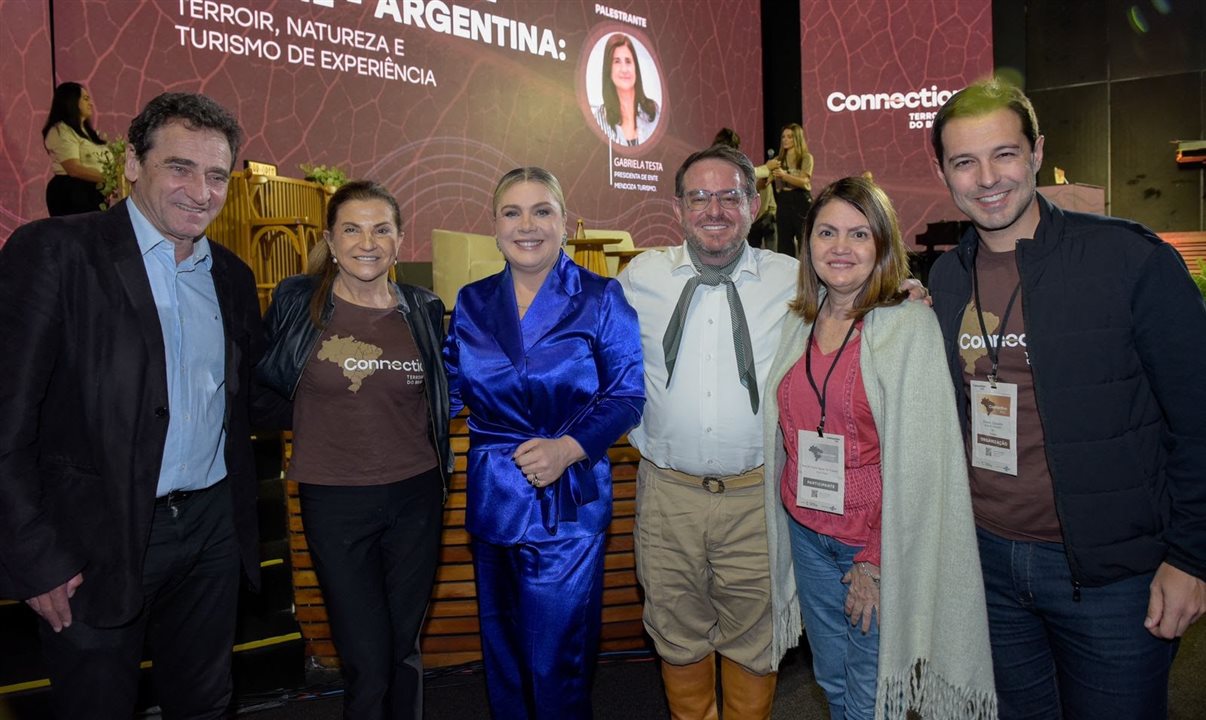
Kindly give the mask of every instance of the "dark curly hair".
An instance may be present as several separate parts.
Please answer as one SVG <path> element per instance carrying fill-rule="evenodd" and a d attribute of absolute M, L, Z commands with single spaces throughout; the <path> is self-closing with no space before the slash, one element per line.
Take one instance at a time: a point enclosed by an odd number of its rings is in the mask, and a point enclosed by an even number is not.
<path fill-rule="evenodd" d="M 131 122 L 128 133 L 128 141 L 140 161 L 144 160 L 147 152 L 151 149 L 155 131 L 170 123 L 181 122 L 190 130 L 206 129 L 218 131 L 226 137 L 231 151 L 231 170 L 237 157 L 243 141 L 243 133 L 237 120 L 231 112 L 213 100 L 203 95 L 192 93 L 170 92 L 155 96 Z"/>

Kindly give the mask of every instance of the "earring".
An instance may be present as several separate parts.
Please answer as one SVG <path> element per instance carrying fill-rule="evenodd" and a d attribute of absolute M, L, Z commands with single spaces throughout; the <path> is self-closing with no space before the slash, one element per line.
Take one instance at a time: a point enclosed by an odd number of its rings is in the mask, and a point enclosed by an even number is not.
<path fill-rule="evenodd" d="M 568 232 L 563 232 L 563 236 L 561 241 L 561 245 L 564 246 L 567 244 L 568 240 Z"/>

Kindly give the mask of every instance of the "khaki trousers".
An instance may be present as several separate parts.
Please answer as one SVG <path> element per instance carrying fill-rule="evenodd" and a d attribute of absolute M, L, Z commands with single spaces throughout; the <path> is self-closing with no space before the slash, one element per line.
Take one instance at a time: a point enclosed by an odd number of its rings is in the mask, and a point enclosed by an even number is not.
<path fill-rule="evenodd" d="M 637 574 L 645 592 L 644 624 L 663 660 L 681 666 L 699 661 L 714 650 L 758 675 L 775 671 L 769 660 L 772 637 L 770 576 L 761 467 L 742 475 L 714 479 L 698 478 L 662 468 L 642 458 L 638 471 L 637 507 L 634 533 Z"/>

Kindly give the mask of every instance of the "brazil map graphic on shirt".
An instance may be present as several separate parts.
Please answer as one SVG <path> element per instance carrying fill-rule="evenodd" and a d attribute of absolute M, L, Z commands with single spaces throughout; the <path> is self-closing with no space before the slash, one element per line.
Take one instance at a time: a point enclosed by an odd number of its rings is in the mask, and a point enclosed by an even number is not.
<path fill-rule="evenodd" d="M 979 319 L 976 312 L 976 307 L 974 301 L 966 306 L 959 332 L 960 346 L 960 356 L 964 364 L 965 371 L 974 371 L 975 363 L 980 359 L 986 357 L 987 351 L 984 345 Z M 985 311 L 983 315 L 985 328 L 991 337 L 995 337 L 1000 321 L 997 315 Z"/>
<path fill-rule="evenodd" d="M 358 392 L 364 380 L 375 372 L 376 366 L 370 363 L 350 363 L 346 360 L 375 360 L 381 357 L 383 350 L 377 346 L 357 340 L 353 336 L 344 337 L 334 335 L 323 343 L 317 355 L 318 359 L 331 362 L 337 365 L 343 374 L 350 382 L 348 389 L 353 393 Z"/>

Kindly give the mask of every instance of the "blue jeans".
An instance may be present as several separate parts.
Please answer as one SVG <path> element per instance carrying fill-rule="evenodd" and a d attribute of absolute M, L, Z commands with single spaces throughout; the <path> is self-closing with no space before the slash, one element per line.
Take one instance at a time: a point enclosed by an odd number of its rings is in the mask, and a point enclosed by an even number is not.
<path fill-rule="evenodd" d="M 1001 720 L 1040 719 L 1084 719 L 1139 720 L 1167 718 L 1168 675 L 1178 643 L 1155 638 L 1143 627 L 1153 573 L 1120 580 L 1103 587 L 1080 587 L 1077 601 L 1064 547 L 1060 544 L 1010 541 L 977 528 L 986 593 L 994 671 Z"/>
<path fill-rule="evenodd" d="M 835 539 L 815 532 L 790 519 L 792 555 L 806 635 L 812 652 L 815 678 L 825 693 L 829 703 L 831 720 L 870 720 L 874 719 L 879 639 L 879 618 L 877 612 L 868 633 L 864 634 L 860 626 L 852 626 L 844 608 L 848 588 L 840 580 L 853 567 L 855 555 L 863 548 L 843 544 Z"/>

